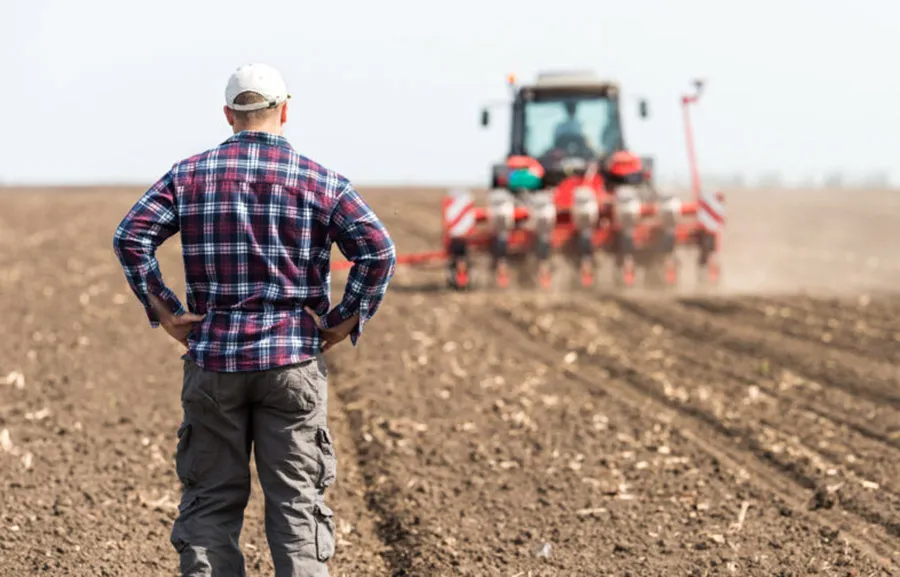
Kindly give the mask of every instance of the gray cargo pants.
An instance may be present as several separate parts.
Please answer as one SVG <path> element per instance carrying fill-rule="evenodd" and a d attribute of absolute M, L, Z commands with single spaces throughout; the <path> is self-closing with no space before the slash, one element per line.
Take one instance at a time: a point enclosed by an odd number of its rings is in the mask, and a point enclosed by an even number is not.
<path fill-rule="evenodd" d="M 300 364 L 259 372 L 237 373 L 209 373 L 185 358 L 182 397 L 184 420 L 178 430 L 176 472 L 184 487 L 178 513 L 170 540 L 180 556 L 181 577 L 245 577 L 244 559 L 239 544 L 245 508 L 250 498 L 251 482 L 249 463 L 252 445 L 265 502 L 265 528 L 277 577 L 316 577 L 329 575 L 326 563 L 334 553 L 334 526 L 331 511 L 324 501 L 324 492 L 336 479 L 336 458 L 326 422 L 327 404 L 327 371 L 321 355 Z"/>

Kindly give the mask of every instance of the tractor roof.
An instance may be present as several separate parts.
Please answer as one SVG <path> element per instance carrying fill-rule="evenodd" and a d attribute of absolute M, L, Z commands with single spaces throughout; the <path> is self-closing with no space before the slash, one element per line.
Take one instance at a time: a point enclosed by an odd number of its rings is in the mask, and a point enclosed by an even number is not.
<path fill-rule="evenodd" d="M 618 88 L 618 84 L 614 81 L 608 80 L 602 78 L 592 71 L 586 70 L 570 70 L 566 71 L 551 71 L 539 73 L 536 82 L 530 87 L 535 89 L 570 88 L 599 89 Z"/>

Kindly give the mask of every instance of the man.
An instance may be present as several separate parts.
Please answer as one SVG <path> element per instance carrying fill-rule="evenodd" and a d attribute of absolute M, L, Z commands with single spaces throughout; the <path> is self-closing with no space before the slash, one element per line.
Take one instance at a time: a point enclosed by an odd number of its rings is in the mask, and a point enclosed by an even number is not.
<path fill-rule="evenodd" d="M 556 126 L 554 132 L 554 144 L 551 150 L 565 143 L 563 146 L 570 155 L 579 156 L 585 152 L 589 151 L 593 157 L 596 149 L 592 140 L 584 129 L 580 120 L 576 117 L 577 111 L 577 102 L 569 100 L 564 103 L 567 117 Z"/>
<path fill-rule="evenodd" d="M 554 133 L 554 140 L 558 140 L 564 136 L 577 136 L 586 137 L 581 122 L 576 118 L 577 108 L 577 102 L 569 100 L 564 103 L 567 117 L 556 126 Z"/>
<path fill-rule="evenodd" d="M 265 500 L 266 531 L 277 577 L 325 576 L 334 548 L 334 524 L 323 494 L 336 478 L 336 460 L 326 420 L 326 368 L 321 354 L 349 337 L 355 346 L 365 324 L 377 312 L 395 268 L 395 248 L 385 228 L 347 179 L 296 153 L 283 135 L 289 95 L 281 75 L 268 65 L 252 64 L 238 68 L 227 83 L 225 117 L 235 133 L 219 146 L 175 164 L 132 208 L 115 232 L 114 247 L 132 289 L 144 307 L 152 327 L 160 326 L 186 347 L 182 395 L 184 418 L 178 432 L 176 471 L 183 485 L 181 503 L 171 536 L 184 577 L 244 576 L 244 560 L 238 544 L 250 488 L 249 458 L 252 444 Z M 188 312 L 163 281 L 155 255 L 156 246 L 180 231 L 186 278 Z M 329 311 L 330 256 L 332 241 L 353 264 L 342 301 Z"/>

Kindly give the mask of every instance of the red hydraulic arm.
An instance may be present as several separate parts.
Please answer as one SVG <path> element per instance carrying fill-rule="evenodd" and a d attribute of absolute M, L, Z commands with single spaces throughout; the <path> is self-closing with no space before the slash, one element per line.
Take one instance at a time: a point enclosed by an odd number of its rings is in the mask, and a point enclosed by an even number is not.
<path fill-rule="evenodd" d="M 695 93 L 682 96 L 683 115 L 685 130 L 686 143 L 688 154 L 688 159 L 691 173 L 693 198 L 696 203 L 699 199 L 701 190 L 701 184 L 694 143 L 692 127 L 690 119 L 689 108 L 690 105 L 698 102 L 703 88 L 703 81 L 698 79 L 694 81 Z"/>
<path fill-rule="evenodd" d="M 397 265 L 414 265 L 438 261 L 446 259 L 447 253 L 443 250 L 429 252 L 413 253 L 405 255 L 398 255 L 396 261 Z M 352 262 L 345 260 L 332 261 L 331 270 L 348 270 L 354 266 Z"/>

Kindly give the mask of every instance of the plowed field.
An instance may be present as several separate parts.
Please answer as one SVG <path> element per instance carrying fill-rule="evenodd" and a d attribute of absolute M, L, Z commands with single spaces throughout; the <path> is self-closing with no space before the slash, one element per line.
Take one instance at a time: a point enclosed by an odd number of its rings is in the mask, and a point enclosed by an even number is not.
<path fill-rule="evenodd" d="M 584 575 L 900 575 L 900 204 L 900 193 L 749 191 L 729 194 L 722 294 L 620 292 L 517 289 L 447 293 L 441 269 L 399 270 L 385 304 L 356 349 L 344 346 L 329 354 L 331 422 L 339 457 L 338 483 L 329 491 L 339 537 L 331 574 L 351 576 L 384 575 Z M 110 248 L 113 228 L 141 190 L 70 190 L 0 192 L 0 575 L 176 576 L 176 555 L 167 541 L 179 494 L 173 459 L 180 413 L 181 350 L 161 332 L 150 332 Z M 403 252 L 433 249 L 438 242 L 439 193 L 425 190 L 366 192 Z M 242 539 L 250 575 L 271 575 L 259 487 L 255 485 Z M 158 252 L 168 281 L 184 294 L 177 237 Z M 339 298 L 343 273 L 335 273 L 334 296 Z"/>

